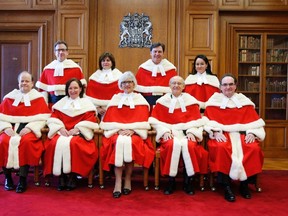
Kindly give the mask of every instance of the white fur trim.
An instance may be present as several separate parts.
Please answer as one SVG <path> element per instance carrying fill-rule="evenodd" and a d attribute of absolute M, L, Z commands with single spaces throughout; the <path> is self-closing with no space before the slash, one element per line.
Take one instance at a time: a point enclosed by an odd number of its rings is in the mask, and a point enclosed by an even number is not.
<path fill-rule="evenodd" d="M 135 89 L 135 91 L 143 93 L 159 93 L 163 94 L 166 93 L 170 93 L 171 91 L 170 87 L 160 86 L 146 86 L 140 85 L 138 84 Z"/>
<path fill-rule="evenodd" d="M 51 139 L 60 129 L 64 127 L 65 129 L 65 126 L 63 122 L 60 119 L 52 117 L 47 120 L 47 124 L 49 128 L 48 137 L 49 138 Z"/>
<path fill-rule="evenodd" d="M 168 108 L 170 107 L 171 102 L 172 98 L 172 94 L 170 93 L 166 93 L 165 95 L 158 99 L 156 103 L 158 103 Z M 186 107 L 190 105 L 196 104 L 199 105 L 199 103 L 194 97 L 187 93 L 183 92 L 181 96 L 183 99 L 185 103 L 185 105 Z M 181 108 L 180 103 L 176 103 L 175 109 L 180 108 Z"/>
<path fill-rule="evenodd" d="M 8 122 L 4 121 L 0 121 L 0 131 L 3 131 L 7 128 L 12 128 L 12 124 Z"/>
<path fill-rule="evenodd" d="M 36 122 L 31 122 L 26 125 L 25 127 L 28 128 L 33 131 L 33 133 L 37 136 L 35 137 L 40 138 L 42 136 L 41 131 L 42 128 L 46 125 L 46 121 L 34 121 Z"/>
<path fill-rule="evenodd" d="M 87 98 L 79 98 L 79 102 L 81 106 L 81 109 L 63 109 L 65 105 L 69 99 L 66 95 L 64 98 L 63 98 L 55 104 L 53 105 L 52 109 L 55 110 L 55 109 L 58 110 L 63 113 L 71 117 L 74 117 L 85 113 L 89 111 L 94 111 L 96 115 L 96 109 L 92 102 Z"/>
<path fill-rule="evenodd" d="M 89 80 L 91 80 L 95 81 L 99 83 L 102 83 L 101 76 L 101 75 L 103 72 L 103 71 L 99 69 L 95 71 L 89 78 Z M 122 72 L 116 68 L 115 68 L 110 72 L 112 72 L 113 78 L 113 79 L 109 81 L 111 82 L 105 82 L 105 84 L 113 83 L 114 82 L 118 80 L 119 80 L 119 79 L 122 74 Z"/>
<path fill-rule="evenodd" d="M 215 106 L 220 107 L 224 98 L 227 98 L 224 94 L 216 92 L 216 93 L 213 94 L 205 104 L 205 107 L 211 106 Z M 247 97 L 241 93 L 236 93 L 232 96 L 234 97 L 239 101 L 242 106 L 253 105 L 251 106 L 255 107 L 255 104 Z M 229 108 L 233 108 L 237 107 L 235 103 L 231 101 L 230 100 L 226 107 Z"/>
<path fill-rule="evenodd" d="M 220 87 L 220 83 L 217 77 L 213 75 L 206 74 L 206 78 L 208 82 L 208 85 L 212 85 L 211 86 L 219 88 Z M 185 83 L 185 85 L 189 85 L 196 84 L 198 79 L 198 78 L 197 74 L 191 74 L 186 78 Z"/>
<path fill-rule="evenodd" d="M 73 136 L 66 137 L 64 136 L 59 136 L 59 137 L 57 140 L 54 154 L 53 169 L 53 175 L 57 176 L 61 175 L 61 169 L 63 166 L 63 173 L 67 174 L 71 172 L 71 157 L 70 146 L 70 142 L 73 137 Z"/>
<path fill-rule="evenodd" d="M 104 121 L 100 122 L 100 128 L 104 130 L 113 130 L 118 129 L 116 130 L 125 129 L 133 129 L 131 130 L 138 129 L 144 129 L 149 130 L 151 128 L 148 122 L 138 122 L 126 124 L 126 123 L 107 122 L 102 122 Z"/>
<path fill-rule="evenodd" d="M 110 101 L 110 99 L 108 100 L 102 100 L 98 99 L 85 95 L 85 97 L 89 99 L 96 107 L 99 106 L 103 106 L 101 107 L 105 106 L 106 107 Z"/>
<path fill-rule="evenodd" d="M 181 141 L 176 137 L 174 137 L 173 142 L 173 149 L 171 157 L 170 165 L 169 176 L 174 177 L 177 175 L 178 171 L 179 159 L 180 159 L 181 151 Z"/>
<path fill-rule="evenodd" d="M 117 167 L 121 167 L 123 166 L 123 162 L 127 162 L 128 163 L 132 162 L 132 141 L 130 136 L 127 136 L 119 135 L 116 142 L 115 153 L 115 166 Z"/>
<path fill-rule="evenodd" d="M 133 99 L 133 101 L 135 106 L 138 105 L 145 105 L 149 107 L 149 105 L 148 103 L 143 96 L 139 93 L 133 92 L 132 94 L 131 92 Z M 107 106 L 108 109 L 111 106 L 117 106 L 118 108 L 118 105 L 124 93 L 117 93 L 119 94 L 115 94 L 112 98 Z M 123 104 L 123 105 L 130 106 L 129 102 L 126 100 Z"/>
<path fill-rule="evenodd" d="M 188 142 L 187 138 L 183 138 L 185 139 L 181 139 L 182 151 L 182 155 L 185 166 L 185 167 L 187 174 L 189 177 L 194 175 L 195 173 L 194 168 L 190 155 L 188 147 Z"/>
<path fill-rule="evenodd" d="M 142 68 L 146 70 L 151 71 L 151 76 L 152 74 L 153 68 L 157 65 L 150 59 L 149 59 L 143 63 L 138 67 L 141 68 Z M 168 70 L 175 69 L 176 71 L 176 67 L 170 62 L 166 59 L 162 59 L 162 61 L 158 64 L 161 64 L 163 67 L 165 71 L 170 71 Z"/>
<path fill-rule="evenodd" d="M 231 139 L 232 149 L 232 153 L 231 158 L 232 156 L 232 162 L 229 175 L 233 180 L 238 180 L 243 181 L 247 179 L 247 175 L 244 168 L 242 161 L 243 161 L 243 153 L 241 141 L 240 137 L 240 133 L 234 132 L 233 133 L 229 133 L 229 135 Z"/>
<path fill-rule="evenodd" d="M 6 168 L 10 168 L 19 169 L 19 146 L 21 138 L 18 134 L 14 135 L 15 136 L 10 137 L 8 151 L 8 158 L 6 166 Z"/>
<path fill-rule="evenodd" d="M 78 128 L 83 136 L 84 136 L 86 140 L 91 140 L 93 138 L 94 134 L 94 130 L 99 129 L 99 128 L 98 124 L 90 121 L 82 121 L 75 125 L 75 128 Z"/>

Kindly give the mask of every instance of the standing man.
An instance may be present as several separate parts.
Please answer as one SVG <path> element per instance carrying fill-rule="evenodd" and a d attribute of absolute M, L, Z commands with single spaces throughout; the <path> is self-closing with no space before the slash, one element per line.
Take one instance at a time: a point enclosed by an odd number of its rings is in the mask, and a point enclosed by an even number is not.
<path fill-rule="evenodd" d="M 136 75 L 137 82 L 138 84 L 135 90 L 141 93 L 148 102 L 150 104 L 151 110 L 156 103 L 157 98 L 158 99 L 166 93 L 171 92 L 169 85 L 169 81 L 173 76 L 177 75 L 176 67 L 170 62 L 164 58 L 165 45 L 161 43 L 155 43 L 151 45 L 150 50 L 151 59 L 147 60 L 147 61 L 140 65 L 138 71 Z"/>
<path fill-rule="evenodd" d="M 33 88 L 33 79 L 31 74 L 25 71 L 20 73 L 18 77 L 19 89 L 15 89 L 4 97 L 3 101 L 0 106 L 0 163 L 5 175 L 5 190 L 9 191 L 14 189 L 14 185 L 11 173 L 12 169 L 20 169 L 20 180 L 17 186 L 16 191 L 17 193 L 21 193 L 25 191 L 27 186 L 26 180 L 27 174 L 28 176 L 29 165 L 38 167 L 40 158 L 44 149 L 41 138 L 41 130 L 45 125 L 46 121 L 50 116 L 50 111 L 48 108 L 43 95 Z"/>
<path fill-rule="evenodd" d="M 76 78 L 80 80 L 84 86 L 86 85 L 86 81 L 84 78 L 81 67 L 71 59 L 67 59 L 69 53 L 68 50 L 68 46 L 66 42 L 59 40 L 54 45 L 54 52 L 56 59 L 46 66 L 43 71 L 39 80 L 36 84 L 36 86 L 39 90 L 43 92 L 44 96 L 49 104 L 49 108 L 58 101 L 65 96 L 65 84 L 68 80 L 72 78 Z"/>

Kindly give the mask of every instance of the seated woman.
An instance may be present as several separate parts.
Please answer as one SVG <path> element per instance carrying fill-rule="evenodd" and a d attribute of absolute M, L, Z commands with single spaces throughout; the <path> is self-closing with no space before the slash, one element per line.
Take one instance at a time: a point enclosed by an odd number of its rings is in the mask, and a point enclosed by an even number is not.
<path fill-rule="evenodd" d="M 203 139 L 202 133 L 203 131 L 204 121 L 200 114 L 198 101 L 193 97 L 187 93 L 182 93 L 185 86 L 183 78 L 179 76 L 173 76 L 169 82 L 172 93 L 168 93 L 158 99 L 150 117 L 149 122 L 156 131 L 156 140 L 160 145 L 160 165 L 161 175 L 165 176 L 169 176 L 168 186 L 164 190 L 164 194 L 172 194 L 175 188 L 175 177 L 177 174 L 181 153 L 185 165 L 184 174 L 184 190 L 187 194 L 192 195 L 194 194 L 194 189 L 192 183 L 193 177 L 196 173 L 200 173 L 204 174 L 208 172 L 208 153 L 202 146 L 197 143 Z"/>
<path fill-rule="evenodd" d="M 108 171 L 110 170 L 110 164 L 115 166 L 114 170 L 116 179 L 113 194 L 113 198 L 119 198 L 122 193 L 122 173 L 125 168 L 125 178 L 123 194 L 127 195 L 131 193 L 131 176 L 134 162 L 147 168 L 152 164 L 154 157 L 154 148 L 151 142 L 147 137 L 150 126 L 148 122 L 149 112 L 149 105 L 141 94 L 133 92 L 137 84 L 134 74 L 131 72 L 125 72 L 119 79 L 118 84 L 119 88 L 125 92 L 123 93 L 119 93 L 113 96 L 107 107 L 107 110 L 101 123 L 100 124 L 100 128 L 104 129 L 103 145 L 100 151 L 101 151 L 103 170 Z"/>
<path fill-rule="evenodd" d="M 116 64 L 114 56 L 111 53 L 105 52 L 99 57 L 99 69 L 90 76 L 86 91 L 87 97 L 91 99 L 93 103 L 96 107 L 97 111 L 100 116 L 103 116 L 106 111 L 106 107 L 113 95 L 122 91 L 118 87 L 118 80 L 122 73 L 116 68 Z"/>
<path fill-rule="evenodd" d="M 52 174 L 56 176 L 60 176 L 59 181 L 58 190 L 72 190 L 76 188 L 76 175 L 87 176 L 93 167 L 98 158 L 98 150 L 93 139 L 94 130 L 98 128 L 95 106 L 93 104 L 88 98 L 83 98 L 84 90 L 82 83 L 77 78 L 71 78 L 66 84 L 65 90 L 66 96 L 56 103 L 52 108 L 52 116 L 46 121 L 49 128 L 48 139 L 45 144 L 44 169 L 44 175 Z M 69 178 L 67 183 L 67 174 Z"/>

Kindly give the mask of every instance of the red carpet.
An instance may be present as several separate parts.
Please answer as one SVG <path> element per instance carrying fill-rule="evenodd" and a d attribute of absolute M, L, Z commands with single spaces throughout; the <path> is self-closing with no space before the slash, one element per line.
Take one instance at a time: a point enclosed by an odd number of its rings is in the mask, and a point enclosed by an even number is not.
<path fill-rule="evenodd" d="M 259 193 L 255 192 L 254 188 L 251 184 L 252 200 L 246 200 L 239 195 L 237 181 L 232 186 L 237 197 L 235 203 L 230 203 L 224 200 L 223 196 L 223 192 L 220 188 L 215 192 L 211 192 L 208 188 L 203 192 L 199 191 L 199 187 L 196 188 L 196 194 L 193 196 L 188 196 L 181 190 L 182 182 L 179 178 L 177 189 L 174 194 L 168 196 L 163 194 L 162 188 L 158 191 L 153 190 L 153 180 L 151 177 L 150 187 L 150 191 L 145 191 L 142 187 L 142 181 L 137 179 L 132 182 L 132 193 L 127 196 L 123 196 L 119 199 L 113 199 L 112 194 L 114 179 L 106 180 L 105 189 L 100 189 L 95 181 L 95 187 L 91 189 L 87 188 L 87 179 L 81 179 L 78 188 L 74 191 L 68 191 L 58 192 L 56 189 L 56 183 L 47 189 L 42 182 L 41 186 L 37 187 L 32 184 L 33 176 L 29 176 L 29 189 L 23 194 L 17 194 L 13 191 L 4 191 L 4 176 L 0 174 L 0 202 L 1 206 L 0 215 L 14 216 L 19 215 L 26 216 L 57 215 L 68 215 L 70 216 L 79 215 L 83 216 L 90 215 L 155 215 L 159 216 L 166 215 L 179 215 L 183 216 L 188 215 L 222 215 L 244 216 L 259 215 L 263 216 L 265 215 L 278 216 L 287 215 L 288 205 L 288 171 L 264 171 L 261 175 L 261 185 L 263 192 Z M 162 187 L 165 180 L 161 179 Z M 19 178 L 15 176 L 15 182 Z"/>

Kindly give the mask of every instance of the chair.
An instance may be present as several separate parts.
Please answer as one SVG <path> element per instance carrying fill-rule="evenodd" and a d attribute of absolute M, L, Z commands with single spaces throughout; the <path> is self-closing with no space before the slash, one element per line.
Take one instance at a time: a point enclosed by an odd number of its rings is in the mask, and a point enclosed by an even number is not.
<path fill-rule="evenodd" d="M 34 179 L 35 185 L 40 185 L 39 178 L 40 173 L 39 170 L 39 166 L 35 167 L 34 168 Z M 46 127 L 42 129 L 41 128 L 42 138 L 43 146 L 46 140 L 47 140 L 47 136 L 50 128 Z M 88 176 L 88 188 L 93 188 L 93 174 L 94 172 L 93 167 Z M 50 185 L 50 179 L 49 177 L 45 177 L 45 186 L 49 187 Z M 94 136 L 94 140 L 97 140 L 97 136 L 96 139 L 94 134 Z M 97 142 L 95 142 L 95 145 L 97 145 Z"/>
<path fill-rule="evenodd" d="M 257 175 L 255 175 L 252 179 L 248 181 L 249 184 L 253 184 L 255 186 L 255 190 L 258 192 L 262 192 L 262 189 L 260 183 L 260 178 L 259 174 Z M 208 175 L 209 177 L 209 182 L 210 190 L 212 191 L 216 191 L 216 188 L 214 182 L 215 182 L 215 178 L 217 178 L 217 174 L 216 172 L 212 173 L 211 170 Z M 207 132 L 205 130 L 203 133 L 203 141 L 202 141 L 204 148 L 208 151 L 209 151 L 208 146 L 208 142 L 209 136 Z"/>
<path fill-rule="evenodd" d="M 104 184 L 104 173 L 102 167 L 101 153 L 100 155 L 99 153 L 99 184 L 101 189 L 103 189 L 105 187 Z M 146 191 L 149 190 L 149 184 L 148 186 L 149 178 L 149 169 L 143 167 L 143 184 L 144 188 Z M 98 136 L 98 145 L 100 151 L 102 144 L 102 139 L 104 131 L 102 130 L 100 130 L 95 132 Z M 155 143 L 155 138 L 156 132 L 154 131 L 148 131 L 148 137 L 150 138 L 153 145 L 156 146 Z"/>

